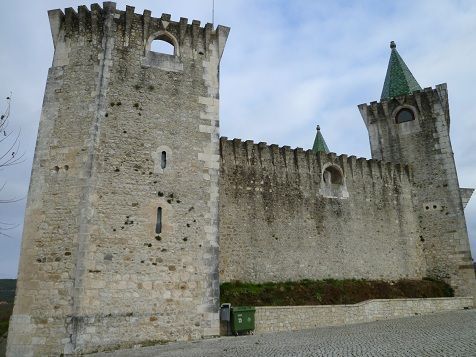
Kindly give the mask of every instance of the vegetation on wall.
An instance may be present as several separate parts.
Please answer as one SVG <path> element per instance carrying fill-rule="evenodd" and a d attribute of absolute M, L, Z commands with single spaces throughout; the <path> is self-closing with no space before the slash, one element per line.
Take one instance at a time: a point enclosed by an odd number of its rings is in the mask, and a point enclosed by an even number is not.
<path fill-rule="evenodd" d="M 446 297 L 454 296 L 453 289 L 444 282 L 430 279 L 418 280 L 401 280 L 394 282 L 359 280 L 341 280 L 327 279 L 318 281 L 304 280 L 296 282 L 266 283 L 259 284 L 245 283 L 237 281 L 221 284 L 220 289 L 221 302 L 239 306 L 271 306 L 353 304 L 371 299 L 421 298 Z"/>
<path fill-rule="evenodd" d="M 8 323 L 12 312 L 16 286 L 16 279 L 0 279 L 0 338 L 8 329 Z"/>

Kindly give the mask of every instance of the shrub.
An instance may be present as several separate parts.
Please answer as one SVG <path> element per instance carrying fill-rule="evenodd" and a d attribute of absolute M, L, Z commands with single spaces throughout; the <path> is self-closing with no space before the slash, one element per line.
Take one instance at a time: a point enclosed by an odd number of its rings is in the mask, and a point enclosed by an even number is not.
<path fill-rule="evenodd" d="M 402 280 L 395 282 L 360 280 L 351 279 L 343 280 L 328 279 L 312 281 L 307 279 L 302 281 L 292 282 L 282 282 L 276 283 L 270 282 L 259 284 L 247 283 L 238 281 L 221 284 L 220 291 L 222 304 L 226 302 L 236 306 L 271 306 L 294 305 L 317 305 L 352 304 L 371 299 L 414 298 L 447 297 L 453 296 L 453 289 L 447 284 L 441 281 L 428 279 L 418 280 Z"/>

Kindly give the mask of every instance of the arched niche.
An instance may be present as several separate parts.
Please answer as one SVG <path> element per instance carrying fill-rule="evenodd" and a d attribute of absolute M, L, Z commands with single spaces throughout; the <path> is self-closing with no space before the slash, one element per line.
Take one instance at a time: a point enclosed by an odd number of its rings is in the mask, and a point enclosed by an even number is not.
<path fill-rule="evenodd" d="M 342 170 L 338 165 L 332 164 L 328 164 L 323 167 L 321 176 L 319 194 L 327 198 L 339 198 L 344 199 L 349 197 L 345 181 L 345 177 Z"/>

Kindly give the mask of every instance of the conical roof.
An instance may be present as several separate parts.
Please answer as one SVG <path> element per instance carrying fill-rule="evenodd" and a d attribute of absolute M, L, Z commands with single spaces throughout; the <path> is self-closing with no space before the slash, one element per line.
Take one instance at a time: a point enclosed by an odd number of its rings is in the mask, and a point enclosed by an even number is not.
<path fill-rule="evenodd" d="M 322 152 L 329 153 L 329 150 L 325 141 L 321 133 L 319 125 L 317 125 L 316 129 L 317 131 L 312 150 L 315 153 Z"/>
<path fill-rule="evenodd" d="M 392 40 L 390 46 L 391 50 L 391 54 L 388 66 L 384 84 L 381 96 L 381 100 L 388 99 L 398 96 L 410 94 L 414 91 L 422 89 L 408 68 L 396 49 L 396 44 Z"/>

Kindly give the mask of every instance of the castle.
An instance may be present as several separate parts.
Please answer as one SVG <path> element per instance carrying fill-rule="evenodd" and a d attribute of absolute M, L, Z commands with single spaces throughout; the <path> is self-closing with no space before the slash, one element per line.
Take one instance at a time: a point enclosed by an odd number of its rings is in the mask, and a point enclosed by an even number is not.
<path fill-rule="evenodd" d="M 147 9 L 141 16 L 128 6 L 123 12 L 113 3 L 48 12 L 55 51 L 46 86 L 27 205 L 15 305 L 9 331 L 7 355 L 16 356 L 74 354 L 133 345 L 147 341 L 192 340 L 219 335 L 219 282 L 237 280 L 256 282 L 332 278 L 398 279 L 431 277 L 449 281 L 459 296 L 476 296 L 476 285 L 463 210 L 473 191 L 459 187 L 449 135 L 450 122 L 447 85 L 421 89 L 393 45 L 381 101 L 358 106 L 369 133 L 372 160 L 330 153 L 318 130 L 313 151 L 219 137 L 219 65 L 230 28 L 181 19 L 173 22 L 167 13 L 156 19 Z M 151 42 L 158 40 L 173 45 L 174 54 L 151 52 Z"/>

